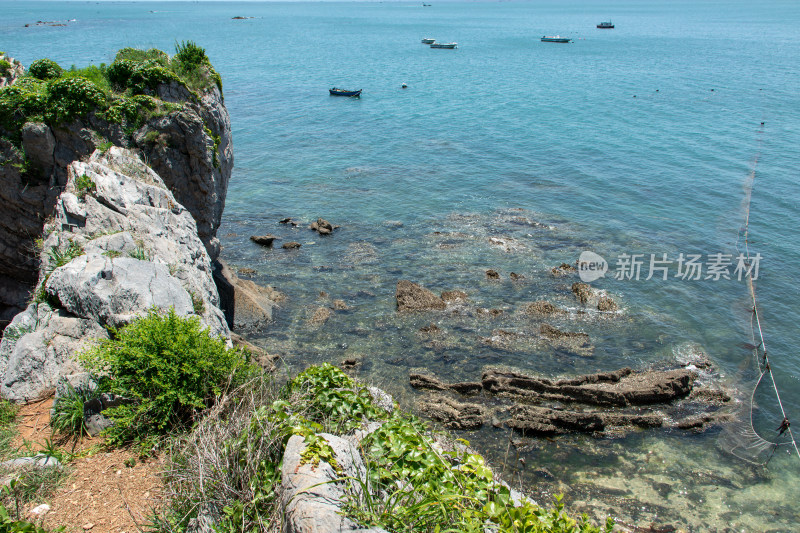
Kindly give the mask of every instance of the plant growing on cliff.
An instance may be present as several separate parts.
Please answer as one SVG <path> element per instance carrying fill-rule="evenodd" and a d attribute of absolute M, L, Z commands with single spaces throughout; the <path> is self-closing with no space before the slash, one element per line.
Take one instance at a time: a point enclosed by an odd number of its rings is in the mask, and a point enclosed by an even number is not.
<path fill-rule="evenodd" d="M 68 245 L 63 250 L 57 246 L 52 246 L 48 252 L 48 259 L 46 273 L 48 276 L 54 270 L 65 265 L 74 259 L 84 254 L 84 250 L 82 246 L 74 241 L 70 241 Z"/>
<path fill-rule="evenodd" d="M 0 77 L 3 77 L 8 75 L 11 71 L 11 67 L 12 67 L 11 63 L 4 59 L 0 59 Z"/>
<path fill-rule="evenodd" d="M 32 62 L 28 69 L 28 74 L 33 77 L 42 80 L 47 80 L 59 78 L 63 73 L 63 69 L 54 61 L 47 58 L 43 58 Z"/>
<path fill-rule="evenodd" d="M 90 81 L 82 78 L 66 78 L 52 81 L 48 85 L 48 103 L 45 118 L 54 122 L 67 121 L 84 116 L 92 111 L 104 107 L 106 97 L 102 90 Z"/>
<path fill-rule="evenodd" d="M 82 174 L 81 176 L 77 177 L 75 181 L 76 195 L 83 199 L 87 194 L 95 192 L 96 188 L 96 185 L 92 179 L 87 174 Z"/>
<path fill-rule="evenodd" d="M 201 329 L 199 317 L 181 317 L 172 309 L 166 314 L 153 310 L 121 330 L 112 330 L 112 339 L 102 342 L 85 353 L 82 358 L 87 368 L 99 373 L 105 372 L 111 375 L 108 391 L 131 399 L 133 403 L 109 409 L 109 416 L 117 422 L 108 431 L 108 442 L 113 445 L 129 442 L 142 442 L 152 437 L 190 428 L 199 413 L 214 404 L 215 400 L 230 381 L 246 373 L 248 366 L 246 355 L 238 349 L 228 349 L 223 339 L 213 336 L 206 330 Z"/>

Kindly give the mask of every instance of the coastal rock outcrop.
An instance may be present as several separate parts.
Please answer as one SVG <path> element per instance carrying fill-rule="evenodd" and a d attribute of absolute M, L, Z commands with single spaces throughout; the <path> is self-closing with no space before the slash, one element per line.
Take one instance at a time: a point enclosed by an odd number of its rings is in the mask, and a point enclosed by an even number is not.
<path fill-rule="evenodd" d="M 265 326 L 271 322 L 273 310 L 284 300 L 284 296 L 272 287 L 259 285 L 252 281 L 239 278 L 224 260 L 218 259 L 214 264 L 213 276 L 219 292 L 222 307 L 225 313 L 225 318 L 229 327 L 240 332 L 254 331 Z"/>
<path fill-rule="evenodd" d="M 697 388 L 698 373 L 688 368 L 634 371 L 628 368 L 556 380 L 497 368 L 486 368 L 483 373 L 481 382 L 448 383 L 428 374 L 413 372 L 409 375 L 410 386 L 435 392 L 418 399 L 418 408 L 426 415 L 452 429 L 469 429 L 479 427 L 488 418 L 496 428 L 506 426 L 526 436 L 543 436 L 577 432 L 600 434 L 620 434 L 634 429 L 666 427 L 688 430 L 704 430 L 729 419 L 730 414 L 721 409 L 730 399 L 730 395 L 723 389 L 705 381 Z M 476 396 L 472 403 L 461 402 L 450 397 L 453 393 Z M 505 423 L 500 421 L 501 412 L 508 414 Z"/>
<path fill-rule="evenodd" d="M 431 291 L 422 287 L 417 284 L 407 280 L 401 280 L 397 282 L 396 293 L 397 307 L 399 312 L 412 311 L 441 310 L 446 308 L 446 304 L 444 300 Z"/>
<path fill-rule="evenodd" d="M 4 208 L 0 216 L 0 327 L 5 326 L 13 316 L 24 309 L 39 278 L 40 256 L 35 243 L 42 238 L 44 221 L 53 217 L 59 195 L 67 185 L 69 168 L 73 162 L 87 160 L 98 147 L 107 144 L 139 150 L 157 173 L 163 186 L 170 189 L 177 203 L 187 209 L 195 220 L 198 234 L 212 261 L 219 255 L 219 244 L 216 235 L 223 209 L 233 161 L 230 121 L 219 88 L 214 84 L 202 91 L 190 90 L 181 82 L 172 81 L 155 86 L 148 104 L 159 109 L 142 116 L 149 120 L 132 119 L 126 128 L 102 109 L 95 109 L 67 120 L 29 121 L 14 132 L 0 126 L 0 197 Z M 22 66 L 12 61 L 12 75 L 0 78 L 2 84 L 12 84 L 23 71 Z"/>
<path fill-rule="evenodd" d="M 78 369 L 74 358 L 86 344 L 107 335 L 104 326 L 120 326 L 155 307 L 164 310 L 172 308 L 180 315 L 197 315 L 211 333 L 228 338 L 230 334 L 212 275 L 211 259 L 198 235 L 193 217 L 175 198 L 160 178 L 133 153 L 113 146 L 104 154 L 97 150 L 87 162 L 70 163 L 65 191 L 56 199 L 51 222 L 46 225 L 40 260 L 42 267 L 35 299 L 24 312 L 14 318 L 0 344 L 1 393 L 5 398 L 17 401 L 30 400 Z"/>

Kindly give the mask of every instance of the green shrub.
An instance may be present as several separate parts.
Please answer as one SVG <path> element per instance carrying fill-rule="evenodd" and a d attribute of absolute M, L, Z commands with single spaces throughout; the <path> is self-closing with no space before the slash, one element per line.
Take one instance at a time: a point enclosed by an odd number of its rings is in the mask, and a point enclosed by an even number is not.
<path fill-rule="evenodd" d="M 52 81 L 48 85 L 48 104 L 45 116 L 54 122 L 67 121 L 84 116 L 91 111 L 104 107 L 106 97 L 102 90 L 89 80 L 81 78 L 67 78 Z"/>
<path fill-rule="evenodd" d="M 232 377 L 246 372 L 248 365 L 243 351 L 227 349 L 224 339 L 211 336 L 207 330 L 202 330 L 198 316 L 180 317 L 171 309 L 166 315 L 154 310 L 122 329 L 112 331 L 114 338 L 92 348 L 82 357 L 88 368 L 97 372 L 109 372 L 109 391 L 131 399 L 133 403 L 108 410 L 110 416 L 117 423 L 107 431 L 110 444 L 147 441 L 148 437 L 161 435 L 191 427 L 199 413 L 211 405 Z"/>
<path fill-rule="evenodd" d="M 11 71 L 11 67 L 12 67 L 11 63 L 4 59 L 0 60 L 0 77 L 3 77 L 8 75 Z"/>
<path fill-rule="evenodd" d="M 126 60 L 128 60 L 139 63 L 150 60 L 155 62 L 165 67 L 169 65 L 170 61 L 169 56 L 164 52 L 158 49 L 153 48 L 145 50 L 127 47 L 118 51 L 115 57 L 115 62 Z"/>
<path fill-rule="evenodd" d="M 97 144 L 97 148 L 101 153 L 105 154 L 114 144 L 112 141 L 107 141 Z"/>
<path fill-rule="evenodd" d="M 124 121 L 136 129 L 141 126 L 155 114 L 154 112 L 159 106 L 159 101 L 152 97 L 144 95 L 136 95 L 134 96 L 122 96 L 113 101 L 104 115 L 107 120 L 116 123 L 121 123 Z"/>
<path fill-rule="evenodd" d="M 181 41 L 179 44 L 176 40 L 175 46 L 176 52 L 175 58 L 181 65 L 185 69 L 190 71 L 195 69 L 202 65 L 211 65 L 204 49 L 192 41 Z"/>
<path fill-rule="evenodd" d="M 92 193 L 96 190 L 96 185 L 92 179 L 85 174 L 80 175 L 82 176 L 77 177 L 75 181 L 75 185 L 77 196 L 84 199 L 87 194 Z"/>
<path fill-rule="evenodd" d="M 32 62 L 28 69 L 28 74 L 33 77 L 42 80 L 58 79 L 63 73 L 63 69 L 55 62 L 47 58 L 43 58 Z"/>
<path fill-rule="evenodd" d="M 90 81 L 107 94 L 111 92 L 111 85 L 107 76 L 107 69 L 104 63 L 99 66 L 92 65 L 84 68 L 76 68 L 74 65 L 68 70 L 63 73 L 62 77 L 67 78 L 82 78 Z"/>

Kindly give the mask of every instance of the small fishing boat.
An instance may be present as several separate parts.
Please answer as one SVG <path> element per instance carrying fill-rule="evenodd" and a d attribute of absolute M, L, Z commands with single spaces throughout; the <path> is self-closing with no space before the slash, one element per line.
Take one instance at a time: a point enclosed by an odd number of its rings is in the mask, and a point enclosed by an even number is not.
<path fill-rule="evenodd" d="M 423 38 L 421 41 L 421 43 L 426 44 L 430 44 L 428 45 L 435 43 L 436 40 L 432 38 Z"/>
<path fill-rule="evenodd" d="M 457 43 L 454 42 L 450 43 L 437 43 L 435 42 L 430 44 L 431 49 L 432 48 L 447 49 L 453 49 L 457 48 Z"/>
<path fill-rule="evenodd" d="M 541 41 L 542 42 L 566 43 L 572 42 L 571 38 L 562 37 L 558 35 L 554 36 L 542 36 Z"/>
<path fill-rule="evenodd" d="M 334 87 L 329 90 L 330 95 L 335 96 L 359 97 L 362 91 L 361 89 L 355 91 L 351 91 Z"/>
<path fill-rule="evenodd" d="M 613 23 L 614 22 L 608 21 L 607 22 L 603 22 L 599 23 L 596 27 L 600 29 L 612 29 L 615 27 Z"/>

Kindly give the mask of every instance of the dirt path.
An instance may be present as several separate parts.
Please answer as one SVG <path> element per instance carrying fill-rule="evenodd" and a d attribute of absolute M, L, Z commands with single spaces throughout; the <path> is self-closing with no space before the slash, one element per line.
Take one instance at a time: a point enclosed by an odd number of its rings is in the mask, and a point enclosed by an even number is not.
<path fill-rule="evenodd" d="M 160 499 L 162 487 L 161 476 L 163 458 L 150 459 L 145 462 L 139 461 L 136 454 L 126 449 L 116 449 L 109 452 L 97 451 L 88 456 L 75 459 L 68 464 L 71 473 L 52 496 L 31 502 L 25 506 L 25 513 L 31 521 L 30 510 L 45 502 L 52 508 L 43 518 L 38 519 L 47 530 L 65 525 L 65 532 L 120 533 L 133 533 L 140 530 L 149 520 Z M 53 440 L 64 450 L 72 451 L 73 443 L 54 440 L 49 425 L 52 397 L 20 407 L 17 419 L 18 434 L 13 446 L 22 446 L 34 450 L 40 450 L 48 439 Z M 88 451 L 97 450 L 102 440 L 85 438 L 75 445 L 75 451 Z M 134 466 L 126 466 L 126 461 Z"/>

